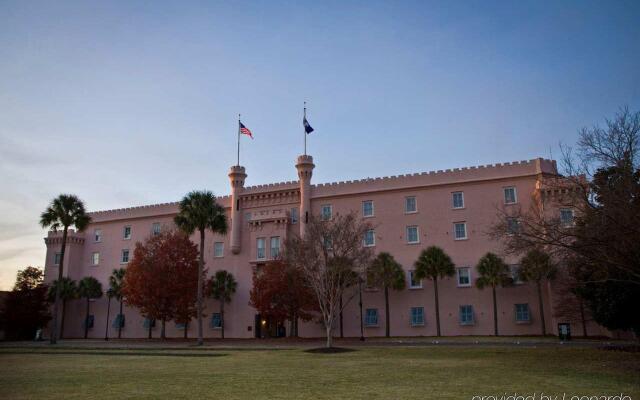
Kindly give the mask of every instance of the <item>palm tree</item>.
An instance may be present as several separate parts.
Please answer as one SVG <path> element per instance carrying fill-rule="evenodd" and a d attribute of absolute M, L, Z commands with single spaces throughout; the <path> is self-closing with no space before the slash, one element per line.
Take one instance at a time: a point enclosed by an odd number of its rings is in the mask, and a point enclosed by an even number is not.
<path fill-rule="evenodd" d="M 78 286 L 78 296 L 81 298 L 86 298 L 86 307 L 85 328 L 84 337 L 86 340 L 88 336 L 89 322 L 90 300 L 99 298 L 103 295 L 102 287 L 101 283 L 97 279 L 93 277 L 85 277 L 79 281 Z"/>
<path fill-rule="evenodd" d="M 190 235 L 197 230 L 200 235 L 200 252 L 198 274 L 197 303 L 198 337 L 198 345 L 203 345 L 203 323 L 202 319 L 203 307 L 203 287 L 205 243 L 205 231 L 209 229 L 216 233 L 225 234 L 227 230 L 227 221 L 225 215 L 224 208 L 217 203 L 214 194 L 209 191 L 192 191 L 185 196 L 181 201 L 179 205 L 179 213 L 174 219 L 175 224 L 186 233 Z"/>
<path fill-rule="evenodd" d="M 433 281 L 434 285 L 435 307 L 436 322 L 437 332 L 437 336 L 441 336 L 440 320 L 439 315 L 439 306 L 438 279 L 455 275 L 455 267 L 450 257 L 439 247 L 435 246 L 431 246 L 422 251 L 418 259 L 415 263 L 415 269 L 414 273 L 416 279 L 422 279 L 427 278 Z"/>
<path fill-rule="evenodd" d="M 370 285 L 374 287 L 378 287 L 384 289 L 385 303 L 385 313 L 386 325 L 385 329 L 386 337 L 390 337 L 390 318 L 389 295 L 389 288 L 398 291 L 404 289 L 406 284 L 404 272 L 401 265 L 397 263 L 392 255 L 386 252 L 380 252 L 373 261 L 371 265 L 367 270 L 367 278 Z"/>
<path fill-rule="evenodd" d="M 68 232 L 69 227 L 74 226 L 78 232 L 83 231 L 89 224 L 91 220 L 85 210 L 84 204 L 77 196 L 73 195 L 61 194 L 57 198 L 53 199 L 51 203 L 41 215 L 40 219 L 40 223 L 43 228 L 52 230 L 55 232 L 62 227 L 63 231 L 60 256 L 58 268 L 58 280 L 62 282 L 63 276 L 64 259 Z M 59 290 L 56 293 L 52 318 L 53 322 L 50 343 L 55 344 L 57 340 L 58 329 L 58 311 L 60 307 L 61 298 Z"/>
<path fill-rule="evenodd" d="M 497 311 L 496 288 L 499 286 L 509 286 L 512 282 L 512 280 L 508 266 L 500 257 L 488 251 L 479 261 L 478 265 L 476 267 L 480 276 L 476 281 L 476 285 L 479 289 L 483 289 L 487 286 L 492 288 L 494 322 L 494 334 L 498 337 L 498 318 Z"/>
<path fill-rule="evenodd" d="M 212 298 L 220 301 L 221 333 L 221 337 L 224 338 L 224 304 L 230 302 L 232 295 L 236 292 L 237 283 L 233 275 L 225 270 L 218 270 L 210 281 L 210 294 Z"/>
<path fill-rule="evenodd" d="M 126 270 L 123 267 L 118 269 L 114 269 L 111 276 L 109 278 L 109 283 L 112 295 L 114 297 L 119 301 L 119 315 L 117 320 L 118 322 L 118 339 L 122 338 L 121 337 L 121 333 L 123 324 L 123 296 L 122 292 L 125 274 L 126 274 Z"/>
<path fill-rule="evenodd" d="M 63 277 L 59 286 L 58 280 L 53 281 L 48 292 L 48 301 L 54 303 L 58 297 L 62 303 L 61 312 L 61 317 L 59 338 L 62 339 L 64 332 L 64 326 L 66 305 L 67 301 L 77 297 L 77 286 L 75 281 L 67 277 Z"/>
<path fill-rule="evenodd" d="M 553 262 L 549 254 L 537 248 L 532 248 L 521 260 L 521 266 L 518 274 L 523 281 L 536 282 L 539 304 L 540 316 L 542 327 L 542 335 L 546 336 L 546 328 L 544 314 L 544 309 L 542 291 L 542 280 L 553 280 L 557 273 L 557 267 Z"/>
<path fill-rule="evenodd" d="M 108 300 L 108 305 L 106 317 L 105 337 L 104 339 L 105 341 L 109 339 L 109 334 L 108 336 L 109 331 L 109 327 L 110 307 L 111 299 L 114 297 L 113 290 L 111 287 L 107 289 L 106 293 Z"/>

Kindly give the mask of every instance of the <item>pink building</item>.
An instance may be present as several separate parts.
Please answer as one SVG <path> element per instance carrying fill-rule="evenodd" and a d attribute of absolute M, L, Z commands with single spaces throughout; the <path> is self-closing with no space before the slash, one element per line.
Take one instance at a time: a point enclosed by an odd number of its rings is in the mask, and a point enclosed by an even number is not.
<path fill-rule="evenodd" d="M 474 284 L 477 274 L 474 268 L 480 257 L 489 251 L 501 253 L 500 245 L 485 234 L 495 220 L 498 207 L 528 207 L 538 193 L 543 178 L 557 175 L 556 162 L 543 159 L 343 182 L 312 185 L 313 159 L 310 155 L 297 158 L 298 181 L 245 187 L 245 167 L 235 166 L 230 169 L 231 195 L 219 198 L 231 220 L 230 231 L 224 236 L 207 233 L 205 261 L 210 275 L 221 269 L 231 271 L 238 281 L 237 291 L 229 305 L 225 307 L 225 336 L 239 338 L 261 337 L 276 334 L 273 327 L 267 328 L 253 308 L 248 305 L 253 273 L 256 267 L 277 255 L 286 237 L 304 230 L 306 213 L 330 215 L 355 210 L 377 227 L 363 239 L 364 245 L 391 253 L 406 270 L 407 289 L 391 293 L 391 335 L 396 336 L 431 336 L 436 334 L 433 282 L 412 280 L 413 265 L 421 250 L 431 245 L 441 246 L 451 257 L 456 265 L 456 276 L 439 281 L 441 327 L 443 335 L 493 335 L 492 291 L 477 289 Z M 125 267 L 132 256 L 135 243 L 171 224 L 178 209 L 177 202 L 90 213 L 93 223 L 82 233 L 72 232 L 69 237 L 64 273 L 75 280 L 94 275 L 108 289 L 108 278 L 115 268 Z M 537 296 L 534 285 L 519 282 L 512 287 L 498 289 L 499 330 L 502 335 L 538 335 L 541 331 Z M 381 291 L 364 291 L 363 297 L 364 336 L 384 336 L 384 299 Z M 91 338 L 103 338 L 108 325 L 110 338 L 118 335 L 114 322 L 119 306 L 112 300 L 110 317 L 107 322 L 107 296 L 92 302 L 93 327 L 88 331 Z M 83 300 L 73 300 L 68 303 L 64 327 L 64 337 L 83 337 L 85 309 Z M 147 338 L 144 318 L 135 309 L 124 307 L 125 323 L 121 333 L 124 338 Z M 345 309 L 342 329 L 346 337 L 360 337 L 360 312 L 357 297 Z M 49 283 L 57 277 L 56 259 L 60 251 L 60 234 L 49 233 L 47 238 L 46 279 Z M 206 300 L 205 337 L 219 338 L 217 301 Z M 557 322 L 552 313 L 553 289 L 548 284 L 543 291 L 547 332 L 556 333 Z M 324 335 L 321 324 L 312 322 L 301 324 L 299 331 L 302 337 L 319 337 Z M 167 337 L 183 337 L 183 328 L 171 322 L 167 326 Z M 607 335 L 607 331 L 594 324 L 588 327 L 590 335 Z M 187 326 L 189 337 L 196 335 L 196 323 Z M 582 326 L 573 324 L 573 335 L 581 335 Z M 517 270 L 517 260 L 506 257 L 506 261 Z M 155 327 L 154 336 L 159 336 L 159 327 Z"/>

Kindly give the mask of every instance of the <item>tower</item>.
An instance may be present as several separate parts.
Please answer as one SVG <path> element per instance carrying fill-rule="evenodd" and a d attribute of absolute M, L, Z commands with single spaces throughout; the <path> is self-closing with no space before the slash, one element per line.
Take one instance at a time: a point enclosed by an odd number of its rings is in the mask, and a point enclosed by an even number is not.
<path fill-rule="evenodd" d="M 247 176 L 244 166 L 235 165 L 230 168 L 229 175 L 231 187 L 231 199 L 232 203 L 231 210 L 231 240 L 230 244 L 232 253 L 237 255 L 240 251 L 241 247 L 241 234 L 242 218 L 240 210 L 240 197 L 244 188 L 244 183 Z"/>
<path fill-rule="evenodd" d="M 311 181 L 313 170 L 315 166 L 313 163 L 313 157 L 305 154 L 306 155 L 300 155 L 297 159 L 296 168 L 298 172 L 300 192 L 300 237 L 304 236 L 307 224 L 309 220 L 311 211 L 310 207 L 311 189 Z"/>

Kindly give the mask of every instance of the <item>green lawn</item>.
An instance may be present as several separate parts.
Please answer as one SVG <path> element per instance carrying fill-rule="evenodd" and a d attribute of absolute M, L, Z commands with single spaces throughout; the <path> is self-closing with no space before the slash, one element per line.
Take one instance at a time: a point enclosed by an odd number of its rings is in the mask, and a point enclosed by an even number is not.
<path fill-rule="evenodd" d="M 566 400 L 572 395 L 629 394 L 633 400 L 640 398 L 640 353 L 634 353 L 581 348 L 542 347 L 538 348 L 479 347 L 362 347 L 353 352 L 336 354 L 309 354 L 302 349 L 282 350 L 193 350 L 187 349 L 165 350 L 110 350 L 52 349 L 48 347 L 25 349 L 0 349 L 0 399 L 58 399 L 187 398 L 248 399 L 252 398 L 279 399 L 419 399 L 432 398 L 471 399 L 473 395 L 484 395 L 510 393 L 567 395 Z"/>

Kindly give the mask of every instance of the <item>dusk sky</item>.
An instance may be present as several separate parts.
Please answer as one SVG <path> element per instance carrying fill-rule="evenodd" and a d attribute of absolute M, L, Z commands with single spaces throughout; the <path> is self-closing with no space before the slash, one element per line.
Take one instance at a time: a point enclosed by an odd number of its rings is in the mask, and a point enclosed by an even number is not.
<path fill-rule="evenodd" d="M 303 150 L 302 104 L 308 101 L 308 119 L 316 131 L 309 136 L 309 151 L 316 163 L 313 182 L 317 183 L 510 161 L 559 155 L 558 143 L 574 144 L 579 127 L 600 124 L 624 105 L 636 112 L 640 107 L 640 1 L 587 2 L 440 2 L 417 1 L 257 2 L 121 2 L 1 1 L 0 6 L 0 209 L 0 289 L 11 289 L 17 270 L 29 265 L 44 266 L 46 231 L 38 226 L 39 215 L 59 193 L 77 193 L 91 211 L 175 201 L 192 189 L 210 189 L 221 196 L 229 193 L 227 170 L 236 160 L 237 114 L 254 133 L 255 140 L 242 137 L 241 162 L 247 169 L 249 185 L 297 179 L 294 161 Z"/>

